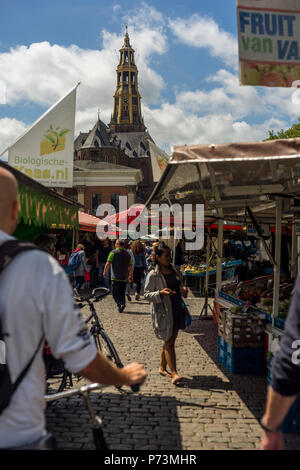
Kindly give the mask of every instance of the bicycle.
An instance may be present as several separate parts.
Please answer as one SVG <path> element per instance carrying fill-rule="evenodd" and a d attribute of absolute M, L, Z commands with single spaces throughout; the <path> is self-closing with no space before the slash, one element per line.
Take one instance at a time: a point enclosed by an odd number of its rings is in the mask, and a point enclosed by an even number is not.
<path fill-rule="evenodd" d="M 105 331 L 95 310 L 94 303 L 98 302 L 104 298 L 110 293 L 109 289 L 103 288 L 95 288 L 90 296 L 81 296 L 76 292 L 78 297 L 75 301 L 80 309 L 84 307 L 84 301 L 88 304 L 91 312 L 90 316 L 84 321 L 87 325 L 92 319 L 92 324 L 90 329 L 90 333 L 93 337 L 97 348 L 100 351 L 119 368 L 123 368 L 123 365 L 117 352 L 111 340 Z M 57 369 L 56 374 L 52 374 L 52 368 L 47 367 L 47 389 L 46 391 L 47 395 L 61 393 L 67 386 L 67 380 L 71 388 L 73 384 L 72 374 L 64 368 L 63 361 L 58 360 L 54 360 L 54 364 Z M 78 382 L 81 378 L 81 375 L 75 374 Z M 133 386 L 132 390 L 137 391 L 139 387 Z M 117 386 L 117 390 L 121 390 L 121 386 Z M 94 297 L 94 302 L 90 300 Z"/>
<path fill-rule="evenodd" d="M 75 304 L 75 308 L 81 308 L 84 306 L 81 302 L 87 301 L 91 311 L 91 314 L 85 322 L 87 325 L 93 318 L 92 326 L 90 332 L 95 339 L 96 347 L 119 367 L 123 367 L 118 355 L 103 327 L 100 323 L 93 304 L 90 299 L 95 298 L 94 302 L 97 302 L 105 297 L 109 294 L 109 289 L 99 288 L 93 290 L 91 295 L 88 297 L 80 297 L 77 291 L 74 291 L 78 298 L 74 298 Z M 46 344 L 44 348 L 44 359 L 46 370 L 46 395 L 60 393 L 67 387 L 69 381 L 69 387 L 73 387 L 73 380 L 74 376 L 78 382 L 82 377 L 78 374 L 73 374 L 66 369 L 62 360 L 54 358 L 48 345 Z M 99 336 L 104 337 L 100 348 L 100 341 Z M 104 347 L 108 343 L 110 348 L 109 351 Z"/>
<path fill-rule="evenodd" d="M 91 391 L 101 390 L 107 386 L 96 383 L 79 387 L 79 388 L 58 393 L 51 395 L 46 395 L 44 398 L 47 403 L 58 400 L 63 398 L 67 398 L 78 394 L 82 395 L 89 413 L 93 433 L 93 437 L 95 445 L 96 450 L 109 450 L 102 428 L 102 420 L 95 412 L 90 399 L 89 394 Z M 54 441 L 52 450 L 56 450 L 56 444 Z"/>
<path fill-rule="evenodd" d="M 97 302 L 103 299 L 110 293 L 109 289 L 103 288 L 95 288 L 91 296 L 85 297 L 81 296 L 77 302 L 79 302 L 78 306 L 80 309 L 84 307 L 84 301 L 88 304 L 91 314 L 85 321 L 86 325 L 92 320 L 90 331 L 90 333 L 93 337 L 97 348 L 100 351 L 119 368 L 124 367 L 117 352 L 110 338 L 106 332 L 97 314 L 94 306 L 94 302 Z M 99 294 L 93 302 L 91 300 L 99 291 Z"/>

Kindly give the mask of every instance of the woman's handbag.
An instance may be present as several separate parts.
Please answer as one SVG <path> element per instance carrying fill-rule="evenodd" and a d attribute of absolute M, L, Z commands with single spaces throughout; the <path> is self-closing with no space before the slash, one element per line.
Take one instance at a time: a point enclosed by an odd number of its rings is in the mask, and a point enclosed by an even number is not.
<path fill-rule="evenodd" d="M 185 327 L 191 326 L 192 318 L 188 309 L 182 298 L 181 301 L 181 305 L 184 311 L 185 317 Z"/>

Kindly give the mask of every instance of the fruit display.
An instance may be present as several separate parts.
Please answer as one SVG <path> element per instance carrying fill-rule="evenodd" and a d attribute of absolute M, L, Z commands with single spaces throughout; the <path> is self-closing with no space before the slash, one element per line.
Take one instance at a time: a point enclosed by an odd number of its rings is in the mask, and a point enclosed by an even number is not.
<path fill-rule="evenodd" d="M 291 87 L 294 81 L 300 80 L 300 65 L 280 65 L 264 64 L 252 62 L 242 62 L 241 65 L 241 70 L 242 82 L 245 84 L 254 86 L 257 85 L 275 87 Z"/>
<path fill-rule="evenodd" d="M 248 281 L 241 283 L 234 283 L 228 284 L 222 288 L 222 291 L 235 298 L 243 301 L 247 306 L 251 305 L 264 312 L 272 315 L 273 309 L 273 282 L 272 275 L 268 276 L 264 276 Z M 293 284 L 284 281 L 284 277 L 282 275 L 279 293 L 279 304 L 278 317 L 282 319 L 286 319 L 289 310 L 291 299 L 290 299 L 293 288 Z M 244 307 L 234 307 L 230 310 L 234 313 L 241 313 Z"/>

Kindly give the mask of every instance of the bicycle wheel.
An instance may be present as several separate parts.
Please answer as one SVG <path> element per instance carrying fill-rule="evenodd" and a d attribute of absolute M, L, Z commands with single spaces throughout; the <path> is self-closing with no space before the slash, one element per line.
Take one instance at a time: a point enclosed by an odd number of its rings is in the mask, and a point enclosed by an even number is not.
<path fill-rule="evenodd" d="M 103 329 L 99 330 L 93 334 L 97 349 L 103 353 L 106 357 L 114 363 L 117 367 L 121 368 L 124 366 L 123 365 L 113 344 L 111 340 L 107 334 Z"/>
<path fill-rule="evenodd" d="M 68 379 L 69 377 L 70 386 L 73 387 L 72 378 L 72 374 L 65 369 L 63 361 L 59 360 L 51 360 L 51 362 L 46 365 L 47 369 L 46 376 L 46 394 L 48 395 L 62 392 L 66 388 Z"/>

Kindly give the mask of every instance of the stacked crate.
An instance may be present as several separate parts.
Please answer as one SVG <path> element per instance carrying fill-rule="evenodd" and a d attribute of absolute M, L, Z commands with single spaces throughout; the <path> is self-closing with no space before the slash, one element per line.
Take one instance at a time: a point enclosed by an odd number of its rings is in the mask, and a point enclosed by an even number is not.
<path fill-rule="evenodd" d="M 238 374 L 244 374 L 249 373 L 255 375 L 263 374 L 265 368 L 264 353 L 264 334 L 263 336 L 264 321 L 258 317 L 232 314 L 230 311 L 222 311 L 219 317 L 218 359 L 231 373 Z"/>

